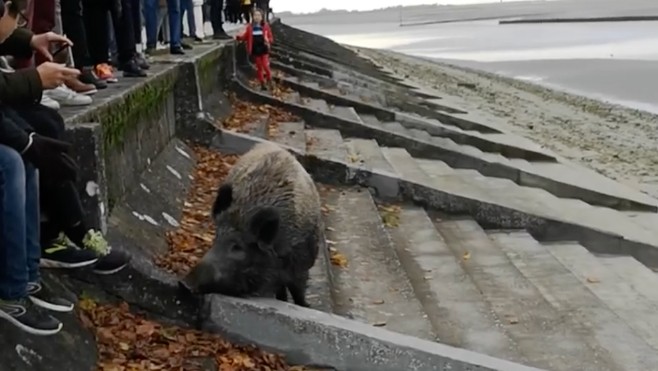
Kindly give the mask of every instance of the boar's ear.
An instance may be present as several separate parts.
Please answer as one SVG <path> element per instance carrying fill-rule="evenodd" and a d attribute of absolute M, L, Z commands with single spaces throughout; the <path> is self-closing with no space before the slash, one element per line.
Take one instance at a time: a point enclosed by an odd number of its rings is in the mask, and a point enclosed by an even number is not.
<path fill-rule="evenodd" d="M 233 191 L 231 184 L 223 184 L 219 189 L 216 199 L 213 205 L 212 212 L 213 217 L 215 218 L 221 213 L 230 207 L 233 199 L 232 195 Z"/>
<path fill-rule="evenodd" d="M 250 230 L 257 236 L 258 240 L 267 244 L 271 244 L 275 239 L 279 229 L 280 221 L 279 213 L 274 208 L 268 207 L 262 209 L 255 213 L 250 222 Z"/>

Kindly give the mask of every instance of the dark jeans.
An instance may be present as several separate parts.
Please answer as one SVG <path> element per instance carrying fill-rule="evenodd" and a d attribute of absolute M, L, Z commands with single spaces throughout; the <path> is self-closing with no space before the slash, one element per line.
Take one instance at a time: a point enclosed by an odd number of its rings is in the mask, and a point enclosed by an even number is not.
<path fill-rule="evenodd" d="M 88 39 L 83 16 L 81 0 L 61 0 L 61 14 L 63 31 L 67 36 L 73 42 L 72 51 L 75 67 L 80 68 L 92 65 L 88 48 L 88 40 L 95 42 L 92 38 Z"/>
<path fill-rule="evenodd" d="M 76 185 L 71 181 L 56 181 L 42 177 L 38 180 L 41 193 L 40 202 L 41 212 L 47 217 L 45 222 L 41 224 L 41 243 L 48 246 L 62 232 L 68 233 L 74 226 L 84 223 L 82 205 Z M 7 116 L 16 121 L 23 120 L 31 126 L 38 134 L 62 140 L 64 139 L 65 129 L 64 121 L 57 111 L 45 106 L 38 104 L 37 105 L 23 106 L 7 110 Z"/>
<path fill-rule="evenodd" d="M 187 19 L 189 31 L 189 37 L 196 37 L 196 25 L 194 15 L 194 5 L 193 0 L 181 0 L 181 31 L 182 29 L 182 22 L 185 14 L 187 15 Z"/>
<path fill-rule="evenodd" d="M 31 164 L 24 162 L 20 154 L 10 147 L 0 145 L 0 299 L 13 300 L 25 297 L 27 293 L 27 282 L 39 282 L 39 263 L 41 251 L 39 240 L 39 199 L 36 170 Z"/>
<path fill-rule="evenodd" d="M 147 36 L 147 48 L 155 48 L 157 44 L 158 30 L 157 17 L 159 6 L 159 0 L 144 0 L 143 8 L 146 32 Z M 181 47 L 181 39 L 182 35 L 181 26 L 181 9 L 180 4 L 181 0 L 167 0 L 167 7 L 170 38 L 170 48 L 177 48 Z"/>
<path fill-rule="evenodd" d="M 209 0 L 210 8 L 210 21 L 213 29 L 213 33 L 216 35 L 224 33 L 223 25 L 222 16 L 224 1 L 222 0 Z"/>
<path fill-rule="evenodd" d="M 102 36 L 94 37 L 94 40 L 89 40 L 88 46 L 92 64 L 108 63 L 110 61 L 109 54 L 109 23 L 111 19 L 114 26 L 116 42 L 118 51 L 119 63 L 122 64 L 129 62 L 134 56 L 136 52 L 136 46 L 133 26 L 132 13 L 132 4 L 134 0 L 121 0 L 121 9 L 118 9 L 114 0 L 83 0 L 84 20 L 87 34 L 91 36 L 97 34 Z M 108 12 L 112 17 L 108 17 Z"/>

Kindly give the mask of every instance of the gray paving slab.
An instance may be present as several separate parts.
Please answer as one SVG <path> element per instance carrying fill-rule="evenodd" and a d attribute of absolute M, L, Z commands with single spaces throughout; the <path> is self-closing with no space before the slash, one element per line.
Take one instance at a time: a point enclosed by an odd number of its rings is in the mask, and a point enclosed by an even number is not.
<path fill-rule="evenodd" d="M 496 247 L 479 225 L 473 220 L 436 221 L 437 228 L 456 257 L 462 261 L 462 265 L 502 323 L 504 328 L 516 343 L 519 351 L 532 365 L 553 370 L 597 370 L 583 362 L 582 356 L 590 350 L 584 345 L 584 338 L 571 328 L 570 324 L 546 301 L 539 290 L 523 276 L 507 258 L 504 252 Z"/>
<path fill-rule="evenodd" d="M 430 184 L 431 180 L 424 170 L 420 167 L 416 161 L 404 148 L 386 147 L 381 147 L 384 156 L 395 171 L 402 178 L 421 184 Z"/>
<path fill-rule="evenodd" d="M 432 327 L 401 266 L 382 223 L 381 218 L 369 192 L 363 189 L 334 190 L 334 195 L 329 196 L 326 202 L 330 210 L 325 221 L 328 227 L 327 238 L 332 241 L 331 246 L 347 258 L 347 267 L 334 267 L 333 272 L 336 313 L 393 331 L 431 340 L 436 339 Z"/>
<path fill-rule="evenodd" d="M 631 256 L 600 256 L 599 261 L 618 275 L 620 279 L 628 283 L 632 288 L 658 306 L 658 275 Z"/>
<path fill-rule="evenodd" d="M 606 266 L 581 245 L 573 243 L 558 243 L 547 245 L 548 251 L 568 269 L 594 294 L 623 320 L 642 338 L 654 349 L 658 349 L 658 306 L 636 291 L 628 282 L 621 280 L 617 274 Z"/>
<path fill-rule="evenodd" d="M 413 206 L 402 206 L 399 217 L 399 226 L 392 228 L 388 228 L 401 263 L 408 275 L 416 293 L 438 334 L 439 342 L 468 349 L 505 359 L 521 361 L 510 340 L 504 332 L 500 323 L 493 313 L 468 275 L 462 268 L 443 238 L 437 231 L 424 209 Z"/>
<path fill-rule="evenodd" d="M 502 249 L 513 264 L 542 294 L 545 299 L 570 323 L 573 329 L 584 335 L 591 351 L 583 353 L 583 361 L 591 362 L 591 366 L 598 370 L 636 370 L 651 369 L 658 359 L 658 354 L 623 321 L 603 303 L 544 247 L 525 231 L 494 231 L 487 233 L 498 247 Z"/>
<path fill-rule="evenodd" d="M 453 169 L 443 162 L 438 160 L 416 159 L 415 160 L 418 165 L 426 174 L 432 178 L 436 178 L 437 176 L 441 176 L 456 173 Z"/>
<path fill-rule="evenodd" d="M 345 140 L 345 144 L 348 154 L 348 162 L 352 163 L 366 169 L 377 169 L 391 173 L 395 173 L 393 168 L 384 156 L 381 149 L 375 140 L 362 139 L 356 138 L 350 138 Z"/>
<path fill-rule="evenodd" d="M 343 106 L 335 106 L 331 109 L 331 113 L 339 117 L 341 117 L 347 120 L 353 121 L 357 122 L 362 123 L 362 120 L 353 107 Z"/>
<path fill-rule="evenodd" d="M 306 147 L 305 124 L 302 122 L 284 122 L 277 124 L 276 129 L 270 132 L 270 137 L 269 139 L 278 143 L 295 148 L 301 151 L 302 153 L 306 151 Z"/>
<path fill-rule="evenodd" d="M 304 97 L 303 99 L 302 97 L 302 103 L 306 106 L 314 110 L 316 110 L 323 113 L 330 113 L 330 108 L 326 101 L 318 99 L 313 99 Z"/>
<path fill-rule="evenodd" d="M 322 129 L 307 129 L 305 132 L 307 146 L 306 147 L 307 153 L 323 158 L 346 160 L 346 152 L 343 139 L 339 131 L 338 130 Z"/>

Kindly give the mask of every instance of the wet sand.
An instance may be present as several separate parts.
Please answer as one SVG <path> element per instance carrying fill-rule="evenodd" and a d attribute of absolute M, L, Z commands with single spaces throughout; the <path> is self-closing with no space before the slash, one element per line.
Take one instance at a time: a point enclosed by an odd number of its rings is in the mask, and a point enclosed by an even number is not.
<path fill-rule="evenodd" d="M 435 90 L 437 95 L 447 97 L 457 102 L 460 107 L 501 118 L 511 126 L 513 131 L 553 150 L 572 161 L 578 162 L 607 176 L 635 187 L 658 198 L 658 115 L 565 92 L 552 89 L 529 82 L 463 66 L 458 66 L 431 61 L 395 52 L 360 48 L 354 48 L 366 56 L 419 86 Z M 626 78 L 620 75 L 620 81 Z"/>

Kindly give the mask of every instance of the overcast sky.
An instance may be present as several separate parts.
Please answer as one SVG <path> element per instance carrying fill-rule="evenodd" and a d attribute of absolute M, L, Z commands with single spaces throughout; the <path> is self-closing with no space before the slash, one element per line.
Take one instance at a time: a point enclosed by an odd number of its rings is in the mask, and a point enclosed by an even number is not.
<path fill-rule="evenodd" d="M 368 10 L 385 7 L 401 5 L 437 4 L 467 4 L 491 2 L 498 2 L 501 0 L 320 0 L 271 0 L 270 4 L 275 11 L 312 12 L 317 11 L 323 8 L 329 9 Z"/>

